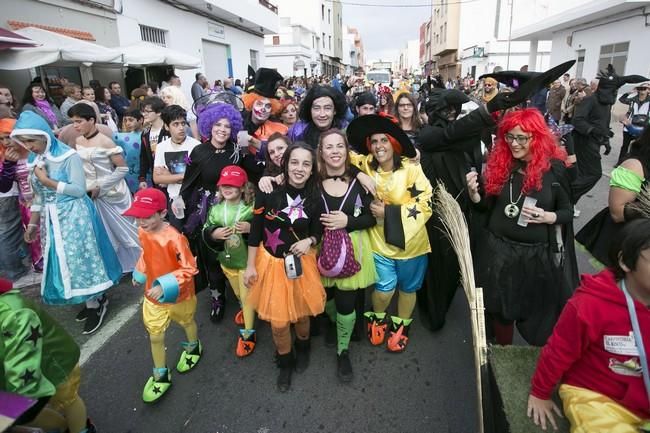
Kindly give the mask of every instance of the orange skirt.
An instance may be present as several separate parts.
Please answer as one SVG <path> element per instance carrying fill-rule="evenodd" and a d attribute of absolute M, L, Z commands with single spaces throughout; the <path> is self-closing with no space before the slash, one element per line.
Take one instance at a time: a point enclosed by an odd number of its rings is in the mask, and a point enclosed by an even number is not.
<path fill-rule="evenodd" d="M 301 318 L 309 316 L 316 316 L 324 311 L 326 296 L 317 267 L 315 254 L 313 250 L 300 258 L 303 272 L 298 279 L 290 279 L 286 276 L 283 259 L 275 257 L 268 253 L 264 247 L 258 247 L 256 259 L 256 268 L 258 275 L 256 283 L 250 288 L 246 302 L 254 308 L 261 319 L 276 322 L 295 323 Z"/>

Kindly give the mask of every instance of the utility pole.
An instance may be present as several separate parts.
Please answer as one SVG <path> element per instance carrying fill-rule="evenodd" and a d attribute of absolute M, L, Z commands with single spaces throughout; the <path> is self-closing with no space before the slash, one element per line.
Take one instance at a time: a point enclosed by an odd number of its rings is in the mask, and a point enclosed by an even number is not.
<path fill-rule="evenodd" d="M 512 32 L 513 12 L 514 0 L 509 0 L 510 9 L 509 26 L 508 42 L 507 53 L 507 61 L 506 70 L 510 70 L 509 66 L 511 50 L 511 36 Z"/>

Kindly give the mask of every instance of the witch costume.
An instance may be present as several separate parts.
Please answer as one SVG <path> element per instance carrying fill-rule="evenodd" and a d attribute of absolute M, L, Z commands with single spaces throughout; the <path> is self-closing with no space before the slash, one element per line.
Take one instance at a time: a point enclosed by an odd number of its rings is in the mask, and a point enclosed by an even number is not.
<path fill-rule="evenodd" d="M 34 199 L 31 208 L 32 212 L 40 212 L 41 222 L 41 237 L 44 255 L 44 271 L 41 286 L 41 292 L 44 302 L 50 304 L 79 304 L 100 294 L 119 282 L 122 270 L 112 245 L 93 204 L 86 194 L 86 186 L 82 162 L 77 152 L 57 140 L 49 126 L 40 116 L 31 112 L 25 112 L 20 115 L 11 137 L 23 135 L 42 135 L 48 140 L 44 153 L 40 155 L 33 153 L 29 155 L 28 163 L 29 167 L 42 167 L 46 169 L 49 177 L 59 183 L 56 190 L 45 187 L 32 172 L 31 179 L 34 189 Z"/>

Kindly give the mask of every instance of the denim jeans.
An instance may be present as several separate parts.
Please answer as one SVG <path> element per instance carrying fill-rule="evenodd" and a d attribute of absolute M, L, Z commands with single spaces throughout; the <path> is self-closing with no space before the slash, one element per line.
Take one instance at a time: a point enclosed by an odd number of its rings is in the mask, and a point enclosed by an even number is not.
<path fill-rule="evenodd" d="M 21 222 L 21 218 L 19 204 L 17 195 L 12 197 L 0 197 L 0 276 L 15 281 L 28 272 L 29 268 L 22 263 L 27 253 L 23 239 L 23 228 Z"/>

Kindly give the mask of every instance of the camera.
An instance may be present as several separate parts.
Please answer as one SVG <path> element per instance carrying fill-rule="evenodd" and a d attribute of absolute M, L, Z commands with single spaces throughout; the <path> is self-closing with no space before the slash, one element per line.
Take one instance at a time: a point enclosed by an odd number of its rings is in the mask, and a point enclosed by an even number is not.
<path fill-rule="evenodd" d="M 295 279 L 299 278 L 302 274 L 302 270 L 300 258 L 293 254 L 289 254 L 284 257 L 285 273 L 289 279 Z"/>

